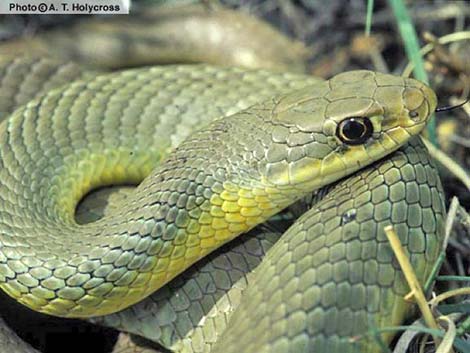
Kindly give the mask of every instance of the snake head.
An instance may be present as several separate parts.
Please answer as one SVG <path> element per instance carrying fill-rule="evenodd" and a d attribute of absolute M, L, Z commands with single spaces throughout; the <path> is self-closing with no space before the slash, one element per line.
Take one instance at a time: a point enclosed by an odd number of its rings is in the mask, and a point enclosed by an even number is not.
<path fill-rule="evenodd" d="M 341 73 L 327 81 L 278 97 L 271 111 L 270 122 L 273 126 L 273 144 L 269 148 L 264 180 L 281 186 L 312 190 L 333 182 L 366 166 L 394 151 L 404 144 L 413 136 L 421 132 L 436 106 L 436 96 L 430 88 L 417 80 L 363 70 Z"/>
<path fill-rule="evenodd" d="M 415 135 L 420 133 L 427 122 L 437 103 L 436 95 L 430 88 L 421 82 L 414 79 L 363 70 L 341 73 L 333 78 L 328 82 L 331 90 L 327 96 L 332 100 L 329 110 L 331 119 L 337 123 L 351 115 L 366 117 L 370 119 L 376 116 L 380 116 L 381 125 L 374 126 L 374 132 L 382 132 L 387 133 L 392 137 L 397 131 L 406 132 L 410 135 Z M 361 97 L 364 101 L 360 101 Z"/>

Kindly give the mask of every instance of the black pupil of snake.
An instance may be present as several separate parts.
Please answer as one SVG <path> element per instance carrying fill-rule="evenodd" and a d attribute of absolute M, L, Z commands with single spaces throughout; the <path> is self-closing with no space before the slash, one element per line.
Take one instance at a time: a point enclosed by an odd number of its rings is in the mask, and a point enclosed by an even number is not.
<path fill-rule="evenodd" d="M 363 143 L 372 135 L 373 129 L 372 125 L 369 119 L 365 118 L 349 118 L 344 120 L 340 123 L 338 132 L 338 136 L 343 142 L 347 144 L 354 145 Z"/>

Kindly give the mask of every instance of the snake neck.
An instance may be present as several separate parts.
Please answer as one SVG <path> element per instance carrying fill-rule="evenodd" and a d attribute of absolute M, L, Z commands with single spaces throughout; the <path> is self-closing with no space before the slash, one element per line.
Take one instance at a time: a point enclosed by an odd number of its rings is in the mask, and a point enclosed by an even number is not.
<path fill-rule="evenodd" d="M 224 122 L 218 122 L 208 131 L 203 131 L 184 143 L 162 164 L 150 173 L 161 161 L 164 152 L 152 149 L 120 147 L 112 148 L 85 147 L 49 160 L 45 157 L 35 158 L 35 153 L 21 154 L 5 140 L 1 167 L 5 174 L 13 172 L 6 164 L 18 163 L 28 169 L 32 163 L 40 164 L 16 177 L 6 175 L 7 182 L 0 186 L 0 195 L 8 195 L 21 184 L 31 185 L 27 194 L 16 196 L 9 207 L 8 199 L 0 208 L 0 215 L 5 221 L 0 224 L 0 239 L 4 256 L 0 255 L 0 287 L 14 298 L 33 309 L 58 316 L 85 317 L 115 312 L 135 303 L 155 291 L 195 262 L 223 244 L 267 219 L 295 200 L 288 191 L 263 183 L 248 151 L 240 148 L 241 141 L 227 141 Z M 133 195 L 115 214 L 86 225 L 78 225 L 73 218 L 76 204 L 89 190 L 103 185 L 140 182 L 146 176 Z M 18 138 L 1 131 L 0 135 L 3 139 Z M 22 227 L 25 220 L 34 225 L 34 229 Z M 237 142 L 237 154 L 230 148 Z"/>

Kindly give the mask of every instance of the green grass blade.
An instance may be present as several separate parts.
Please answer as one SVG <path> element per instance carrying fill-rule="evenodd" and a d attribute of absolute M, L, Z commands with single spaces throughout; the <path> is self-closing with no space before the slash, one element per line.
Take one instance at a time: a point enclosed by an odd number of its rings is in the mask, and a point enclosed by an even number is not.
<path fill-rule="evenodd" d="M 470 276 L 461 276 L 445 275 L 441 275 L 443 276 L 439 276 L 435 279 L 438 281 L 448 281 L 465 282 L 470 282 Z"/>
<path fill-rule="evenodd" d="M 373 10 L 374 4 L 374 0 L 368 0 L 367 5 L 366 25 L 365 28 L 365 34 L 367 37 L 370 36 L 371 31 L 372 17 Z"/>

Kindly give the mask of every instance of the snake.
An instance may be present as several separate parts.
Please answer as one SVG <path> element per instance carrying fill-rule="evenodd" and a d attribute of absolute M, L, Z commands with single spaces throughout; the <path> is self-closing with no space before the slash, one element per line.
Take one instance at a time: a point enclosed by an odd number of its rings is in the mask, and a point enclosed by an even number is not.
<path fill-rule="evenodd" d="M 44 93 L 16 109 L 0 124 L 0 287 L 13 298 L 34 310 L 63 317 L 86 317 L 112 314 L 133 305 L 159 289 L 197 261 L 316 190 L 327 187 L 329 192 L 298 220 L 266 252 L 266 256 L 254 272 L 238 306 L 210 351 L 277 352 L 377 352 L 381 347 L 369 340 L 350 340 L 372 329 L 402 322 L 411 306 L 402 299 L 409 289 L 384 235 L 383 226 L 393 224 L 422 282 L 428 277 L 442 241 L 445 210 L 439 177 L 418 136 L 436 105 L 436 96 L 429 87 L 416 80 L 364 70 L 342 73 L 326 81 L 302 75 L 199 65 L 173 65 L 94 75 L 77 73 L 78 80 L 53 89 L 36 89 Z M 103 185 L 140 184 L 122 204 L 116 205 L 115 212 L 86 225 L 75 222 L 75 207 L 86 193 Z M 1 88 L 7 90 L 30 90 L 26 78 L 41 74 L 42 60 L 20 78 L 11 68 L 19 63 L 14 58 L 5 65 Z M 56 68 L 45 75 L 51 78 L 60 70 Z M 394 335 L 384 334 L 383 339 L 389 342 Z"/>

